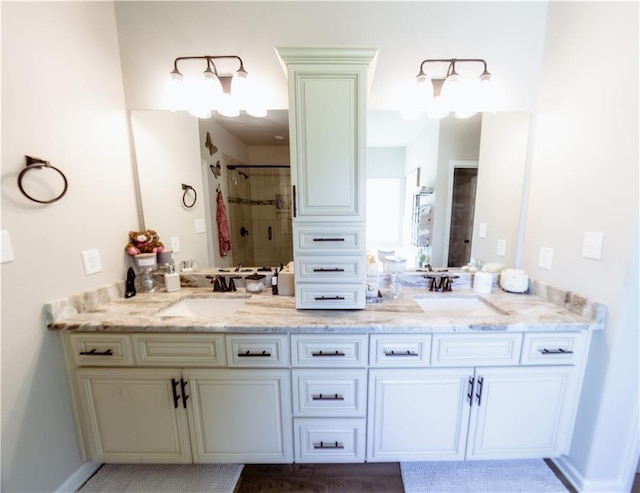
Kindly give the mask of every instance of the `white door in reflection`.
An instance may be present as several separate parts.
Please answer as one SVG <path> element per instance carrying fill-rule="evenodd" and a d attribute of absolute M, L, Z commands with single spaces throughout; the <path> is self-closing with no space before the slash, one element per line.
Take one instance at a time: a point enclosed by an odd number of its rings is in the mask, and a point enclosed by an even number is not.
<path fill-rule="evenodd" d="M 380 248 L 396 248 L 402 245 L 402 226 L 404 195 L 404 179 L 397 177 L 392 178 L 367 178 L 366 193 L 366 240 L 367 248 L 373 250 Z"/>

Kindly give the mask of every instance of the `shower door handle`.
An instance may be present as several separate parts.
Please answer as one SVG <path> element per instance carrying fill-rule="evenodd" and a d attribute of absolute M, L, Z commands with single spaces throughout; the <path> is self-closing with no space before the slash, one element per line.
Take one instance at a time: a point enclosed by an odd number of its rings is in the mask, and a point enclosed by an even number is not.
<path fill-rule="evenodd" d="M 272 241 L 272 228 L 270 225 L 268 228 L 268 240 Z"/>

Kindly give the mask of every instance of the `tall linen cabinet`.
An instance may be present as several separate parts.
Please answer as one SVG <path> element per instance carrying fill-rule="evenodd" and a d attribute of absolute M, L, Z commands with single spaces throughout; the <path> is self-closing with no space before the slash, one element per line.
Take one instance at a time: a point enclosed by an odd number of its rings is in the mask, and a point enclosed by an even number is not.
<path fill-rule="evenodd" d="M 376 53 L 375 49 L 309 48 L 277 48 L 278 53 L 286 65 L 289 88 L 289 121 L 290 133 L 296 309 L 361 309 L 365 307 L 365 220 L 367 79 Z"/>

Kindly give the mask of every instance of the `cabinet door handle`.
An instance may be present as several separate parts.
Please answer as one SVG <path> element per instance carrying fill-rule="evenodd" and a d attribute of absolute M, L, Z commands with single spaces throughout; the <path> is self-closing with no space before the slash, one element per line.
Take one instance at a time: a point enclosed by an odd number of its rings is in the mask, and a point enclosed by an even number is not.
<path fill-rule="evenodd" d="M 183 404 L 183 406 L 186 410 L 187 406 L 187 401 L 190 396 L 186 394 L 186 390 L 187 382 L 183 379 L 181 377 L 180 381 Z"/>
<path fill-rule="evenodd" d="M 89 351 L 82 351 L 79 353 L 80 355 L 93 356 L 113 356 L 114 352 L 110 349 L 101 352 L 94 348 Z"/>
<path fill-rule="evenodd" d="M 343 268 L 315 268 L 314 267 L 313 272 L 343 272 L 346 270 Z"/>
<path fill-rule="evenodd" d="M 318 445 L 318 443 L 314 444 L 314 449 L 344 449 L 344 445 L 338 442 L 339 441 L 332 442 L 326 443 L 328 442 L 321 441 Z"/>
<path fill-rule="evenodd" d="M 467 396 L 469 400 L 469 404 L 471 407 L 473 400 L 473 393 L 474 383 L 475 379 L 472 377 L 468 380 L 469 386 L 469 390 Z"/>
<path fill-rule="evenodd" d="M 328 237 L 330 238 L 323 237 L 319 237 L 321 238 L 313 238 L 313 241 L 316 242 L 344 242 L 345 240 L 345 238 L 334 238 Z"/>
<path fill-rule="evenodd" d="M 312 357 L 317 357 L 334 356 L 338 356 L 343 357 L 347 355 L 343 352 L 337 350 L 335 351 L 328 352 L 321 350 L 320 351 L 314 352 L 311 353 Z"/>
<path fill-rule="evenodd" d="M 179 382 L 175 379 L 173 377 L 171 380 L 174 404 L 174 408 L 177 409 L 178 407 L 178 403 L 179 397 L 177 393 L 177 387 Z"/>
<path fill-rule="evenodd" d="M 394 357 L 398 356 L 403 357 L 409 356 L 410 357 L 414 357 L 419 356 L 418 353 L 408 350 L 398 351 L 394 350 L 384 351 L 384 356 L 387 357 Z"/>
<path fill-rule="evenodd" d="M 544 355 L 555 354 L 573 354 L 573 350 L 567 350 L 560 348 L 554 349 L 550 349 L 544 348 L 539 350 L 540 353 Z"/>
<path fill-rule="evenodd" d="M 483 382 L 484 378 L 483 377 L 479 377 L 477 381 L 477 393 L 476 391 L 477 405 L 479 406 L 481 405 L 481 401 L 483 386 Z"/>
<path fill-rule="evenodd" d="M 336 296 L 330 297 L 321 296 L 319 297 L 315 297 L 315 300 L 318 301 L 322 301 L 341 300 L 345 300 L 345 297 L 340 296 Z"/>
<path fill-rule="evenodd" d="M 265 350 L 261 352 L 252 352 L 248 350 L 246 352 L 237 354 L 238 357 L 271 357 L 271 353 Z"/>
<path fill-rule="evenodd" d="M 296 187 L 294 184 L 292 187 L 292 192 L 293 200 L 292 198 L 293 206 L 293 216 L 294 218 L 297 217 L 297 204 L 296 191 Z"/>
<path fill-rule="evenodd" d="M 337 394 L 328 394 L 330 395 L 324 394 L 312 395 L 312 400 L 317 400 L 324 401 L 326 400 L 331 401 L 340 400 L 344 400 L 344 397 L 336 393 Z"/>

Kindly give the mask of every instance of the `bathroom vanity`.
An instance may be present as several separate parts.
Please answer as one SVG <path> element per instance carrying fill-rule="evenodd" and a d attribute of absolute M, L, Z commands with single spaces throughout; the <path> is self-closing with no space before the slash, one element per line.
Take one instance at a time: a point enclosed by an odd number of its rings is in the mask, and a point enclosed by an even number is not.
<path fill-rule="evenodd" d="M 405 289 L 400 297 L 369 305 L 363 310 L 296 310 L 294 298 L 268 294 L 214 293 L 204 287 L 191 287 L 177 292 L 140 294 L 130 299 L 104 294 L 47 305 L 51 330 L 61 331 L 77 428 L 83 454 L 95 462 L 205 463 L 210 462 L 264 463 L 506 459 L 561 456 L 569 450 L 592 331 L 602 328 L 604 307 L 550 289 L 541 296 L 507 294 L 498 289 L 484 296 L 462 288 L 449 293 L 430 293 L 424 289 Z M 556 305 L 547 299 L 562 299 Z"/>

